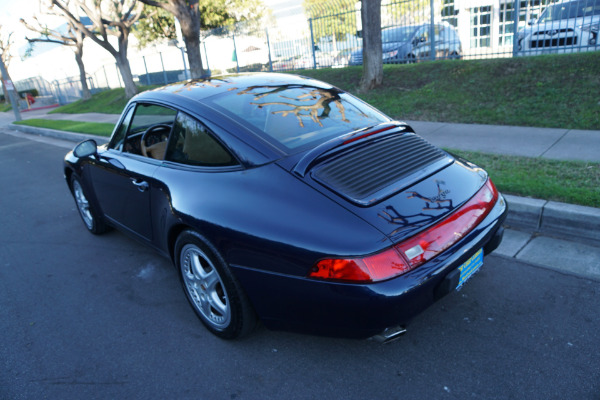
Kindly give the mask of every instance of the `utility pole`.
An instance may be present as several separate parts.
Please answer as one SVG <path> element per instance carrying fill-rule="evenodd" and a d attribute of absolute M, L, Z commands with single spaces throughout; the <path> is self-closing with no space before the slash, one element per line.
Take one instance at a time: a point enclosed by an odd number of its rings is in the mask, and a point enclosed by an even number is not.
<path fill-rule="evenodd" d="M 18 106 L 18 102 L 16 98 L 16 90 L 14 85 L 9 75 L 3 60 L 0 56 L 0 72 L 2 76 L 2 81 L 5 97 L 7 96 L 10 100 L 15 117 L 16 121 L 20 121 L 22 120 Z"/>

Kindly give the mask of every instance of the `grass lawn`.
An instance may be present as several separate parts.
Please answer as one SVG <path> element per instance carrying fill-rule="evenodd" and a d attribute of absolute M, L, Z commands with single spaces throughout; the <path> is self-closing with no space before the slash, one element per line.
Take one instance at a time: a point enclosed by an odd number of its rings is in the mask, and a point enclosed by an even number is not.
<path fill-rule="evenodd" d="M 109 137 L 112 133 L 115 124 L 105 123 L 99 123 L 64 120 L 33 119 L 18 121 L 13 123 L 17 124 L 65 131 L 80 133 L 92 134 L 102 136 Z"/>
<path fill-rule="evenodd" d="M 363 67 L 292 71 L 296 73 L 322 80 L 351 92 L 395 119 L 447 122 L 600 130 L 600 51 L 586 53 L 482 60 L 453 60 L 429 62 L 407 65 L 384 65 L 384 85 L 367 93 L 357 93 Z M 112 89 L 95 94 L 89 101 L 82 100 L 54 109 L 51 113 L 77 113 L 94 112 L 120 114 L 128 100 L 125 96 L 124 89 Z M 152 89 L 157 86 L 143 86 L 140 90 Z"/>
<path fill-rule="evenodd" d="M 504 193 L 595 207 L 600 206 L 600 163 L 595 163 L 572 161 L 563 161 L 534 158 L 501 155 L 455 150 L 448 150 L 457 155 L 463 157 L 487 170 L 498 189 Z"/>
<path fill-rule="evenodd" d="M 64 113 L 73 114 L 93 112 L 108 114 L 121 114 L 129 99 L 125 95 L 125 90 L 122 88 L 118 88 L 104 91 L 94 94 L 90 100 L 79 100 L 74 102 L 54 109 L 49 113 Z M 151 86 L 142 86 L 138 88 L 140 92 L 158 87 L 158 85 Z"/>
<path fill-rule="evenodd" d="M 587 53 L 483 60 L 456 60 L 429 62 L 409 65 L 384 65 L 384 85 L 367 93 L 357 93 L 363 67 L 292 71 L 328 82 L 354 94 L 396 119 L 465 123 L 470 123 L 600 130 L 600 51 Z M 596 207 L 600 206 L 600 163 L 571 162 L 460 151 L 453 151 L 487 169 L 498 188 L 506 193 Z M 68 113 L 98 112 L 120 114 L 127 101 L 123 89 L 114 89 L 95 94 L 91 100 L 76 102 L 56 109 L 51 112 Z M 109 136 L 113 128 L 112 124 L 84 123 L 72 121 L 31 120 L 21 122 L 29 125 Z"/>
<path fill-rule="evenodd" d="M 395 119 L 446 122 L 545 127 L 600 130 L 600 51 L 586 53 L 483 60 L 449 60 L 407 65 L 385 65 L 383 86 L 364 94 L 357 93 L 363 67 L 353 67 L 338 69 L 304 70 L 299 73 L 333 84 L 356 95 Z"/>

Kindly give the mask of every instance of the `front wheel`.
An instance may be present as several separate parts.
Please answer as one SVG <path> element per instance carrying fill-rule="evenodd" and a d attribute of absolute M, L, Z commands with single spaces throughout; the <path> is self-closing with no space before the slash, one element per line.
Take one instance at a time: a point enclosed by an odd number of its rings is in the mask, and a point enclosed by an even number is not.
<path fill-rule="evenodd" d="M 175 246 L 178 267 L 183 288 L 190 303 L 196 314 L 207 328 L 216 336 L 226 339 L 233 339 L 241 337 L 249 333 L 254 327 L 256 323 L 256 316 L 244 292 L 227 265 L 214 248 L 202 239 L 200 235 L 193 231 L 185 231 L 179 237 Z"/>
<path fill-rule="evenodd" d="M 100 218 L 98 213 L 88 199 L 78 178 L 74 175 L 71 176 L 71 183 L 72 193 L 74 198 L 80 215 L 87 229 L 92 233 L 98 235 L 105 232 L 109 229 L 101 218 Z"/>

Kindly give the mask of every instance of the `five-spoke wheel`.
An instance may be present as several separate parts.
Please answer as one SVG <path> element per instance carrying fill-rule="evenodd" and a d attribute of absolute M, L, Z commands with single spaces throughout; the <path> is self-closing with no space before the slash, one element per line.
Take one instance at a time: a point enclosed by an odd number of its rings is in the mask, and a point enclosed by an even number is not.
<path fill-rule="evenodd" d="M 238 338 L 250 332 L 256 323 L 256 316 L 240 285 L 217 250 L 200 235 L 194 231 L 185 231 L 178 237 L 175 247 L 177 257 L 176 262 L 179 269 L 182 285 L 188 299 L 194 310 L 206 327 L 213 333 L 221 338 L 230 339 Z"/>
<path fill-rule="evenodd" d="M 224 285 L 219 275 L 211 261 L 205 253 L 197 246 L 193 244 L 188 244 L 183 247 L 181 257 L 181 271 L 184 284 L 194 304 L 195 309 L 199 311 L 204 320 L 210 324 L 216 329 L 223 329 L 227 327 L 231 320 L 231 312 L 229 299 Z"/>
<path fill-rule="evenodd" d="M 100 234 L 105 232 L 108 228 L 104 223 L 102 219 L 99 218 L 98 214 L 90 203 L 78 178 L 74 174 L 71 178 L 71 183 L 72 193 L 76 203 L 80 215 L 85 225 L 89 231 L 95 234 Z"/>

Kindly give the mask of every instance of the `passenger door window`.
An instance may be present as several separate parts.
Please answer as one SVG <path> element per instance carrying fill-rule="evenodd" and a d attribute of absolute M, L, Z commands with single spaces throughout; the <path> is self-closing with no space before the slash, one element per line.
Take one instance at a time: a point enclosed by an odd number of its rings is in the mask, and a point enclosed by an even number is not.
<path fill-rule="evenodd" d="M 166 107 L 154 104 L 139 103 L 135 108 L 122 150 L 124 152 L 160 160 L 164 159 L 168 140 L 177 112 L 176 110 Z"/>
<path fill-rule="evenodd" d="M 233 156 L 213 135 L 204 124 L 184 113 L 180 112 L 177 116 L 168 150 L 166 156 L 166 160 L 189 165 L 206 166 L 230 166 L 239 164 Z"/>

